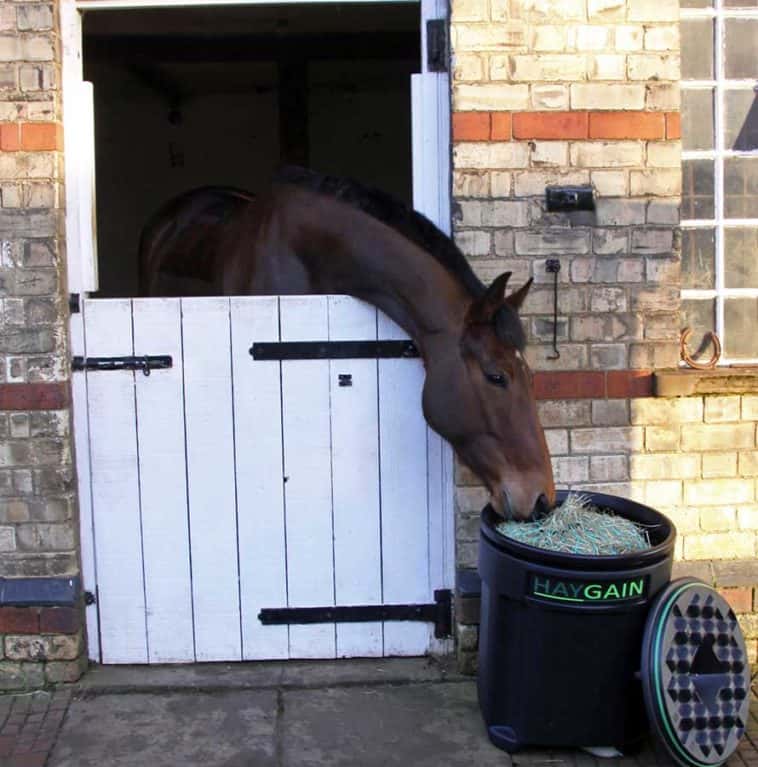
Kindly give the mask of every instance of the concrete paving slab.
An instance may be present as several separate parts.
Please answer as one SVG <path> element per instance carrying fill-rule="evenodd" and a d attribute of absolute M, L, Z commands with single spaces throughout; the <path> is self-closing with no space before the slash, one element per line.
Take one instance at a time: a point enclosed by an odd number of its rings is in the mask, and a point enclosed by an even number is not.
<path fill-rule="evenodd" d="M 197 691 L 177 693 L 84 696 L 74 698 L 69 705 L 69 712 L 45 767 L 145 767 L 273 767 L 279 763 L 276 752 L 277 696 L 275 691 L 250 691 L 211 693 Z"/>
<path fill-rule="evenodd" d="M 422 767 L 457 766 L 502 767 L 510 764 L 510 757 L 488 743 L 477 702 L 475 685 L 470 682 L 387 686 L 380 688 L 337 688 L 283 692 L 282 767 Z"/>
<path fill-rule="evenodd" d="M 281 687 L 286 688 L 308 688 L 405 683 L 437 682 L 468 679 L 457 672 L 454 658 L 424 657 L 426 658 L 393 658 L 359 659 L 328 661 L 292 661 L 282 664 Z"/>

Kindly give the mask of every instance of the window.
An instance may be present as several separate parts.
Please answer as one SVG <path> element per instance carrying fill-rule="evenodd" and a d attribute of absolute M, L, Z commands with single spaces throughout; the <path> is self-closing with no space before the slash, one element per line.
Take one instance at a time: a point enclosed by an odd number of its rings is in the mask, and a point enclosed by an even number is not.
<path fill-rule="evenodd" d="M 715 328 L 723 344 L 722 363 L 758 363 L 758 0 L 681 0 L 682 98 L 682 325 L 692 327 L 694 339 Z"/>

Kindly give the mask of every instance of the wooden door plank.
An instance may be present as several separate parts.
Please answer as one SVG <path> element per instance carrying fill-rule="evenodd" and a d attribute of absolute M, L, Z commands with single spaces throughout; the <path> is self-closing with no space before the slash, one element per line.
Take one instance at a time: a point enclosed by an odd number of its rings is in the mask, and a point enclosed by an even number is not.
<path fill-rule="evenodd" d="M 368 359 L 330 361 L 335 584 L 336 604 L 342 605 L 382 604 L 378 443 L 377 361 Z M 345 296 L 329 296 L 329 340 L 376 340 L 377 312 L 373 306 Z M 337 657 L 383 656 L 382 622 L 337 624 Z M 351 386 L 339 386 L 339 375 L 351 375 Z"/>
<path fill-rule="evenodd" d="M 263 626 L 258 619 L 260 608 L 287 605 L 285 546 L 281 400 L 281 364 L 277 361 L 255 361 L 248 352 L 253 342 L 274 342 L 279 340 L 279 299 L 274 297 L 240 297 L 231 299 L 232 360 L 234 388 L 235 457 L 237 485 L 243 659 L 287 659 L 289 650 L 287 626 Z"/>
<path fill-rule="evenodd" d="M 182 320 L 184 359 L 184 384 L 192 579 L 196 659 L 200 661 L 241 660 L 241 633 L 240 624 L 234 463 L 232 389 L 230 351 L 229 298 L 188 298 L 182 300 Z"/>
<path fill-rule="evenodd" d="M 148 647 L 148 661 L 152 663 L 183 662 L 195 660 L 194 649 L 185 449 L 181 323 L 180 299 L 151 298 L 133 300 L 134 355 L 171 355 L 174 367 L 154 371 L 148 376 L 138 372 L 135 377 L 138 433 Z"/>
<path fill-rule="evenodd" d="M 102 655 L 103 663 L 146 663 L 147 653 L 137 450 L 134 375 L 131 371 L 93 371 L 87 373 L 88 405 L 92 463 L 92 494 Z M 127 298 L 85 302 L 86 356 L 120 356 L 133 354 L 131 301 Z"/>
<path fill-rule="evenodd" d="M 382 531 L 383 595 L 385 604 L 427 602 L 431 597 L 429 583 L 426 426 L 421 407 L 421 394 L 425 375 L 420 360 L 387 359 L 379 361 L 379 410 Z M 422 655 L 428 650 L 429 630 L 427 624 L 412 622 L 384 622 L 384 655 Z M 379 312 L 378 335 L 380 340 L 406 338 L 407 334 L 386 316 Z"/>
<path fill-rule="evenodd" d="M 294 607 L 334 605 L 334 591 L 330 435 L 329 360 L 293 360 L 282 362 L 282 396 L 287 547 L 288 605 Z M 328 338 L 328 312 L 326 296 L 281 296 L 280 302 L 281 340 L 286 341 L 324 340 Z M 331 623 L 289 627 L 290 658 L 326 658 L 335 656 L 335 625 Z"/>

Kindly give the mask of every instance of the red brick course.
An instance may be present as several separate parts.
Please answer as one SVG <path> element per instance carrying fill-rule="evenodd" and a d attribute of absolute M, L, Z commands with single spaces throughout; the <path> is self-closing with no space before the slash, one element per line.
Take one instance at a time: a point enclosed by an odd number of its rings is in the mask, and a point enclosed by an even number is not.
<path fill-rule="evenodd" d="M 549 140 L 580 140 L 585 139 L 608 140 L 659 140 L 680 138 L 680 115 L 676 112 L 630 111 L 576 111 L 496 112 L 458 112 L 453 114 L 453 141 L 506 141 L 511 139 L 526 140 L 538 139 Z"/>
<path fill-rule="evenodd" d="M 625 398 L 648 397 L 653 396 L 653 376 L 650 370 L 618 370 L 606 372 L 606 396 L 610 398 Z"/>
<path fill-rule="evenodd" d="M 4 606 L 0 608 L 0 634 L 39 634 L 39 611 L 37 608 Z"/>
<path fill-rule="evenodd" d="M 567 112 L 526 112 L 513 114 L 513 137 L 519 139 L 583 139 L 588 137 L 588 113 L 579 111 Z"/>
<path fill-rule="evenodd" d="M 490 113 L 486 112 L 457 112 L 452 114 L 452 132 L 454 141 L 488 141 L 490 138 Z"/>
<path fill-rule="evenodd" d="M 536 372 L 534 376 L 535 397 L 542 400 L 557 399 L 589 399 L 650 397 L 653 393 L 653 373 L 648 370 L 618 370 L 614 371 L 576 371 Z"/>
<path fill-rule="evenodd" d="M 681 139 L 681 124 L 680 113 L 676 112 L 671 113 L 666 113 L 666 139 Z"/>
<path fill-rule="evenodd" d="M 594 112 L 589 114 L 589 139 L 645 139 L 652 140 L 665 138 L 666 128 L 666 122 L 664 114 L 660 112 L 624 111 L 626 112 Z"/>
<path fill-rule="evenodd" d="M 2 123 L 0 126 L 0 151 L 17 151 L 20 147 L 20 135 L 18 123 Z"/>
<path fill-rule="evenodd" d="M 69 634 L 75 634 L 81 626 L 81 613 L 79 609 L 68 607 L 59 607 L 55 608 L 41 608 L 39 618 L 40 633 Z"/>
<path fill-rule="evenodd" d="M 38 123 L 6 123 L 0 124 L 0 151 L 58 151 L 63 149 L 62 127 L 60 123 L 48 122 Z"/>
<path fill-rule="evenodd" d="M 82 623 L 80 609 L 73 607 L 26 607 L 4 606 L 0 608 L 0 634 L 76 634 L 81 627 Z"/>
<path fill-rule="evenodd" d="M 59 383 L 34 383 L 0 384 L 0 410 L 54 410 L 66 408 L 69 403 L 69 383 Z"/>
<path fill-rule="evenodd" d="M 753 612 L 753 590 L 749 587 L 734 587 L 732 588 L 724 588 L 718 589 L 719 593 L 724 597 L 734 611 L 741 614 Z"/>
<path fill-rule="evenodd" d="M 491 139 L 497 141 L 507 141 L 511 139 L 512 131 L 512 115 L 508 112 L 499 112 L 491 114 Z"/>

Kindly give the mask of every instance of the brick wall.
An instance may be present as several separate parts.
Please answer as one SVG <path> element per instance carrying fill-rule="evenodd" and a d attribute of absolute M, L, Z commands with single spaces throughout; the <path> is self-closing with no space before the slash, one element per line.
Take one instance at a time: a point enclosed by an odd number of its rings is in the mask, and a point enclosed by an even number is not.
<path fill-rule="evenodd" d="M 524 309 L 531 336 L 530 353 L 536 369 L 619 369 L 677 364 L 679 248 L 675 226 L 678 221 L 679 169 L 678 2 L 669 0 L 492 0 L 454 0 L 452 4 L 454 185 L 456 238 L 484 280 L 508 268 L 519 282 L 532 275 L 537 283 Z M 546 213 L 543 193 L 548 184 L 593 184 L 598 196 L 596 214 Z M 545 258 L 560 257 L 560 360 L 548 361 L 552 331 L 552 276 L 545 272 Z"/>
<path fill-rule="evenodd" d="M 508 269 L 517 285 L 531 276 L 536 281 L 523 310 L 540 409 L 559 487 L 609 492 L 645 502 L 667 513 L 678 526 L 677 573 L 689 572 L 723 589 L 740 616 L 755 663 L 758 512 L 756 489 L 756 395 L 653 398 L 651 370 L 676 367 L 679 359 L 679 210 L 680 178 L 678 0 L 452 0 L 453 106 L 453 185 L 456 239 L 484 281 Z M 459 567 L 476 566 L 478 516 L 487 496 L 468 471 L 457 468 L 457 530 Z M 546 185 L 591 183 L 597 196 L 595 212 L 548 213 L 545 204 Z M 545 272 L 546 258 L 559 258 L 558 335 L 559 360 L 550 360 L 553 325 L 552 275 Z M 476 611 L 462 622 L 459 645 L 463 666 L 470 667 L 476 643 Z"/>
<path fill-rule="evenodd" d="M 71 449 L 66 327 L 67 308 L 63 256 L 62 149 L 59 40 L 55 5 L 45 2 L 0 2 L 0 326 L 0 576 L 9 578 L 71 575 L 78 572 L 77 539 Z M 0 607 L 0 688 L 16 688 L 73 676 L 72 667 L 55 664 L 78 663 L 82 642 L 78 625 L 71 636 L 54 628 L 39 608 Z"/>

